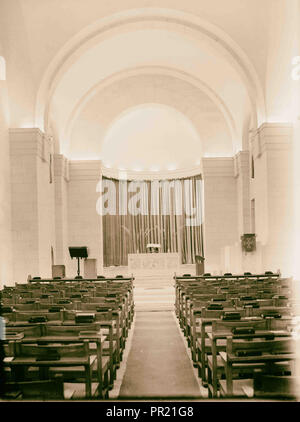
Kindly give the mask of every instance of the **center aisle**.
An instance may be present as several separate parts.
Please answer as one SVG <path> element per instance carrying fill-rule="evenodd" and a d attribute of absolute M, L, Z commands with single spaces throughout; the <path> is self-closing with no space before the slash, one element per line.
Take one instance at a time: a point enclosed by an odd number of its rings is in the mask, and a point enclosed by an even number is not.
<path fill-rule="evenodd" d="M 125 372 L 120 391 L 119 399 L 140 398 L 172 398 L 176 399 L 183 398 L 201 398 L 200 389 L 193 371 L 192 365 L 182 338 L 171 311 L 165 311 L 163 312 L 137 312 L 130 353 L 129 354 Z"/>

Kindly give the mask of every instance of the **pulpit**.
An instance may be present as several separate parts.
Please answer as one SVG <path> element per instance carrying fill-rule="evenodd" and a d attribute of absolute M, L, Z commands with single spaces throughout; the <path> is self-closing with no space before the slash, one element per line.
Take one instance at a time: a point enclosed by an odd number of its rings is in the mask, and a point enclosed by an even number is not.
<path fill-rule="evenodd" d="M 197 255 L 195 256 L 196 264 L 196 275 L 203 275 L 204 273 L 204 262 L 205 258 L 199 255 Z"/>

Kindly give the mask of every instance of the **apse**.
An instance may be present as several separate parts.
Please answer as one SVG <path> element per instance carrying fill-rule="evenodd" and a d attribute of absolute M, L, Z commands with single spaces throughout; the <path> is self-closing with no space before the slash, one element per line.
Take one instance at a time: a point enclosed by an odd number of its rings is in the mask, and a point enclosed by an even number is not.
<path fill-rule="evenodd" d="M 145 171 L 161 171 L 183 169 L 196 166 L 200 164 L 202 153 L 202 146 L 201 141 L 197 132 L 190 120 L 182 113 L 173 108 L 163 105 L 151 103 L 131 108 L 122 113 L 114 120 L 108 129 L 103 141 L 100 155 L 103 162 L 104 166 L 122 170 Z"/>

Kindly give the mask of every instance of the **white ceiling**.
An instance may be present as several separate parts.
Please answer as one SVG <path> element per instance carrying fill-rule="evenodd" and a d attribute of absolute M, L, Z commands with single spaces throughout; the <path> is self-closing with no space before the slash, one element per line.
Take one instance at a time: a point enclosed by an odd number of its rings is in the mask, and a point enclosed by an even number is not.
<path fill-rule="evenodd" d="M 250 124 L 254 126 L 265 120 L 265 82 L 272 63 L 268 58 L 272 30 L 271 11 L 276 6 L 278 11 L 287 3 L 283 0 L 192 0 L 185 2 L 176 0 L 131 0 L 101 1 L 97 0 L 2 0 L 0 6 L 0 35 L 7 64 L 7 75 L 11 108 L 10 119 L 12 127 L 31 127 L 36 125 L 45 131 L 52 129 L 58 150 L 70 158 L 96 158 L 108 154 L 107 144 L 108 132 L 116 134 L 120 116 L 133 107 L 143 107 L 145 112 L 145 104 L 152 103 L 171 108 L 173 117 L 182 113 L 188 126 L 196 131 L 199 145 L 195 146 L 193 155 L 214 156 L 231 156 L 248 144 L 245 138 Z M 186 158 L 180 163 L 185 151 L 185 143 L 178 139 L 173 147 L 177 152 L 177 165 L 186 165 Z M 144 138 L 144 146 L 149 144 L 148 132 Z M 169 166 L 165 158 L 164 167 Z"/>

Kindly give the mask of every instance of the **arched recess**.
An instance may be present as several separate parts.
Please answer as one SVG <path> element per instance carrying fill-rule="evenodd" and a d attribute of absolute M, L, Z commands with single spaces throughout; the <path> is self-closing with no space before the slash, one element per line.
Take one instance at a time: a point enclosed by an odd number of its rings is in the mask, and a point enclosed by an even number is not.
<path fill-rule="evenodd" d="M 179 170 L 186 169 L 198 165 L 198 173 L 201 169 L 202 143 L 197 129 L 186 115 L 173 107 L 157 103 L 144 103 L 125 109 L 112 120 L 106 130 L 101 145 L 101 159 L 104 165 L 124 171 L 131 170 L 140 172 L 145 170 L 157 172 Z"/>
<path fill-rule="evenodd" d="M 57 85 L 64 74 L 76 61 L 82 54 L 102 39 L 120 31 L 129 31 L 133 26 L 138 27 L 149 25 L 154 27 L 162 23 L 165 27 L 172 25 L 178 32 L 185 33 L 189 31 L 207 40 L 220 55 L 235 68 L 243 81 L 252 105 L 252 119 L 259 124 L 265 120 L 265 111 L 263 91 L 254 67 L 248 58 L 238 45 L 221 29 L 193 15 L 169 9 L 152 9 L 134 9 L 115 14 L 102 19 L 89 26 L 74 37 L 64 46 L 52 61 L 45 73 L 38 91 L 36 106 L 36 125 L 47 131 L 50 105 Z"/>

